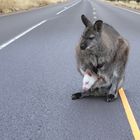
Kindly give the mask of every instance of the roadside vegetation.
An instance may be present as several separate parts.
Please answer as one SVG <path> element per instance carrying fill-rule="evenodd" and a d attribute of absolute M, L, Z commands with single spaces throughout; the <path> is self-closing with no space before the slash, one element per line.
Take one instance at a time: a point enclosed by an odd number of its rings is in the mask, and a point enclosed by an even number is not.
<path fill-rule="evenodd" d="M 139 10 L 140 10 L 140 0 L 106 0 L 116 5 L 125 7 L 134 9 Z"/>
<path fill-rule="evenodd" d="M 21 10 L 27 10 L 34 7 L 38 7 L 47 5 L 51 3 L 55 3 L 67 1 L 65 0 L 0 0 L 0 13 L 9 13 Z"/>

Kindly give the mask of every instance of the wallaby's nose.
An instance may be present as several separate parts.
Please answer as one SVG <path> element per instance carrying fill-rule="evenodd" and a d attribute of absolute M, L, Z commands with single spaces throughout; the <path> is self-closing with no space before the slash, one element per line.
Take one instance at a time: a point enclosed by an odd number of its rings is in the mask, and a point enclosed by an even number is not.
<path fill-rule="evenodd" d="M 81 44 L 81 47 L 80 45 L 81 50 L 84 50 L 86 48 L 85 45 L 86 44 Z"/>

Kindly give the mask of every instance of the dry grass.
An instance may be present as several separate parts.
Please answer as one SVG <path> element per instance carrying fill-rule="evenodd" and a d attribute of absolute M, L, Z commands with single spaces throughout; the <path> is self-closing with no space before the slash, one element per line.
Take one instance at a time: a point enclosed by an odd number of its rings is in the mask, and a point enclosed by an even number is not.
<path fill-rule="evenodd" d="M 43 6 L 51 3 L 63 2 L 67 0 L 0 0 L 0 13 L 8 13 L 20 10 L 25 10 L 35 7 Z"/>
<path fill-rule="evenodd" d="M 111 4 L 112 3 L 118 6 L 121 6 L 134 9 L 139 10 L 140 10 L 140 3 L 138 3 L 135 1 L 126 2 L 120 1 L 115 1 L 113 2 L 112 0 Z M 109 2 L 111 1 L 107 1 Z"/>

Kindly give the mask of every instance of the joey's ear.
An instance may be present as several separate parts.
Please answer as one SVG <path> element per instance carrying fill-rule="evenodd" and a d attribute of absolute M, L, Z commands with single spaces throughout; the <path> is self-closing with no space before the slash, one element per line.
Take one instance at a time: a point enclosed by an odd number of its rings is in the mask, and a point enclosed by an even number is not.
<path fill-rule="evenodd" d="M 92 24 L 88 18 L 84 15 L 83 16 L 82 14 L 81 19 L 83 23 L 86 27 L 91 26 L 92 26 Z"/>
<path fill-rule="evenodd" d="M 102 28 L 103 22 L 102 20 L 97 20 L 94 25 L 94 29 L 98 32 L 100 32 Z"/>

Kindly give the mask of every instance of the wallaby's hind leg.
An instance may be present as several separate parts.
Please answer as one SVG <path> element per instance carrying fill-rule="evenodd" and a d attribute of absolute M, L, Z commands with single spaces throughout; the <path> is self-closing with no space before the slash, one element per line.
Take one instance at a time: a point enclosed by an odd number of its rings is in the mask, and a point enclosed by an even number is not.
<path fill-rule="evenodd" d="M 109 87 L 99 88 L 93 89 L 95 90 L 91 89 L 89 91 L 85 92 L 78 92 L 74 94 L 72 94 L 72 100 L 82 99 L 83 98 L 91 96 L 98 97 L 106 97 L 106 96 L 108 93 L 110 89 L 110 85 Z"/>
<path fill-rule="evenodd" d="M 118 95 L 117 91 L 118 89 L 118 80 L 114 78 L 114 79 L 112 83 L 111 87 L 106 97 L 106 101 L 108 102 L 115 101 L 113 100 L 117 99 Z"/>
<path fill-rule="evenodd" d="M 120 80 L 116 79 L 116 83 L 114 79 L 114 82 L 111 87 L 108 94 L 107 95 L 106 101 L 109 102 L 113 101 L 113 100 L 117 99 L 119 90 L 123 85 L 124 77 Z M 119 82 L 120 83 L 117 82 L 118 80 Z"/>
<path fill-rule="evenodd" d="M 117 100 L 118 94 L 119 93 L 114 93 L 116 94 L 107 94 L 106 99 L 107 102 L 111 102 L 115 100 L 116 98 Z"/>
<path fill-rule="evenodd" d="M 114 59 L 114 64 L 112 64 L 116 66 L 115 67 L 112 79 L 112 85 L 110 89 L 109 94 L 107 96 L 107 100 L 108 102 L 112 101 L 117 98 L 118 94 L 118 91 L 121 86 L 122 86 L 123 82 L 125 76 L 124 76 L 126 64 L 128 60 L 129 49 L 128 46 L 127 42 L 121 38 L 119 38 L 118 41 L 118 49 L 116 53 L 116 55 Z"/>

